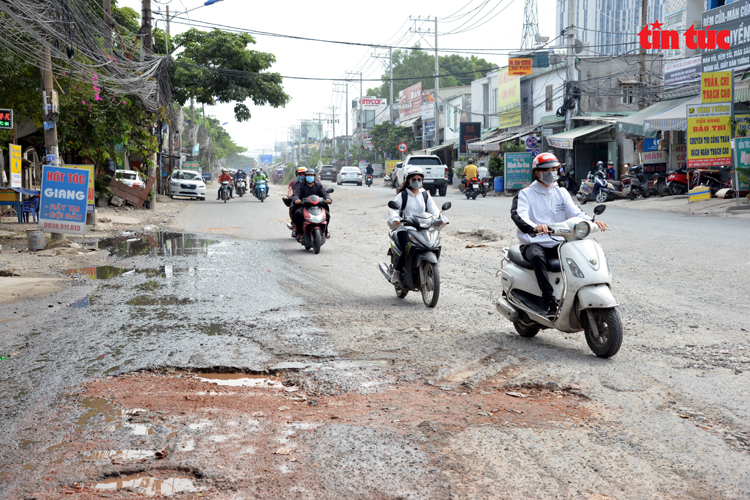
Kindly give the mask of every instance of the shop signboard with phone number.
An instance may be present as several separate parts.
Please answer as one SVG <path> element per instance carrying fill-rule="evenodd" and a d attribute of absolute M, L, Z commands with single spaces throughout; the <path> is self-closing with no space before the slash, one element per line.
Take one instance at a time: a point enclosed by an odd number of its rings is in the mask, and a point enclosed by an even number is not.
<path fill-rule="evenodd" d="M 85 227 L 88 196 L 89 171 L 80 169 L 50 166 L 43 167 L 39 225 L 44 231 L 49 232 L 85 235 Z"/>
<path fill-rule="evenodd" d="M 532 153 L 505 153 L 505 185 L 507 189 L 522 189 L 531 184 Z"/>
<path fill-rule="evenodd" d="M 687 105 L 687 145 L 688 153 L 687 158 L 688 168 L 695 168 L 716 167 L 731 164 L 730 131 L 730 123 L 731 103 L 726 103 L 710 104 Z"/>

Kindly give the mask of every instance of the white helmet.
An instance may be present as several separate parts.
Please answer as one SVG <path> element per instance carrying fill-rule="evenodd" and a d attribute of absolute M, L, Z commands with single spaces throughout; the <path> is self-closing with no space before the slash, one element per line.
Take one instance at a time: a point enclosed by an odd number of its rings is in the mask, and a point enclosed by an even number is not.
<path fill-rule="evenodd" d="M 417 166 L 409 166 L 406 170 L 406 175 L 405 180 L 408 180 L 410 176 L 411 177 L 415 175 L 420 175 L 424 178 L 424 171 L 421 167 Z"/>
<path fill-rule="evenodd" d="M 226 168 L 222 168 L 221 171 L 223 172 L 227 172 L 227 169 Z"/>

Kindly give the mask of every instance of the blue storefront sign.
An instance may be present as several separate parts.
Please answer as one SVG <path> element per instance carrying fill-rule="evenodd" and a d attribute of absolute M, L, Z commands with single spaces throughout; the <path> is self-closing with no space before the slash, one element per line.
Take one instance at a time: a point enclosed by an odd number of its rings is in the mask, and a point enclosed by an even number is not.
<path fill-rule="evenodd" d="M 660 143 L 661 139 L 655 139 L 643 138 L 643 151 L 645 152 L 660 151 Z"/>
<path fill-rule="evenodd" d="M 88 195 L 89 171 L 79 169 L 50 166 L 44 166 L 42 176 L 41 202 L 40 207 L 39 225 L 44 231 L 49 232 L 73 234 L 85 234 L 86 218 Z"/>
<path fill-rule="evenodd" d="M 424 135 L 426 136 L 427 140 L 432 140 L 433 138 L 435 127 L 435 120 L 431 120 L 424 123 Z"/>

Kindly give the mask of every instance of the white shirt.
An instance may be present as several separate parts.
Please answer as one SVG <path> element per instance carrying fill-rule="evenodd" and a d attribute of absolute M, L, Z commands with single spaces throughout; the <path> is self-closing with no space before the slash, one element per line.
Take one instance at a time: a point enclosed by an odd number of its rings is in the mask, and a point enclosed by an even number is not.
<path fill-rule="evenodd" d="M 556 182 L 547 187 L 535 180 L 531 185 L 520 191 L 518 196 L 517 213 L 526 223 L 533 227 L 540 225 L 547 225 L 564 221 L 570 218 L 577 217 L 590 221 L 591 217 L 584 213 L 573 201 L 568 191 L 559 187 Z M 538 244 L 549 249 L 558 245 L 562 242 L 554 239 L 548 235 L 539 235 L 534 237 L 518 230 L 517 236 L 523 245 Z"/>
<path fill-rule="evenodd" d="M 407 188 L 404 192 L 407 192 L 407 204 L 404 210 L 404 219 L 420 213 L 428 212 L 436 217 L 440 215 L 440 210 L 429 193 L 427 193 L 427 203 L 425 207 L 423 191 L 425 193 L 425 189 L 421 188 L 415 196 L 412 190 Z M 394 199 L 399 206 L 399 210 L 389 209 L 388 223 L 392 226 L 393 222 L 400 221 L 400 211 L 403 193 L 398 193 Z M 416 230 L 412 227 L 405 227 L 398 225 L 396 231 L 408 230 Z"/>
<path fill-rule="evenodd" d="M 478 169 L 478 177 L 480 180 L 489 177 L 489 171 L 487 167 L 481 166 Z"/>

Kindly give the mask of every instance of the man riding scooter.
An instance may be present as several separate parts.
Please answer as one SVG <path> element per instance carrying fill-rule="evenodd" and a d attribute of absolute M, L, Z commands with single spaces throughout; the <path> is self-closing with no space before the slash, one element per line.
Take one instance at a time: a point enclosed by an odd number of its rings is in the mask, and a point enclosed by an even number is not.
<path fill-rule="evenodd" d="M 549 235 L 548 225 L 565 221 L 573 217 L 579 217 L 588 221 L 593 220 L 573 202 L 568 191 L 560 188 L 557 184 L 557 170 L 561 164 L 552 153 L 542 153 L 532 161 L 532 177 L 536 180 L 529 186 L 521 191 L 514 197 L 511 209 L 511 216 L 518 229 L 517 235 L 521 243 L 521 253 L 526 260 L 532 263 L 537 281 L 542 294 L 543 303 L 546 307 L 547 316 L 554 317 L 557 313 L 558 304 L 554 298 L 554 290 L 549 281 L 547 270 L 547 259 L 558 257 L 557 248 L 562 242 Z M 609 228 L 606 223 L 596 220 L 595 223 L 602 232 Z"/>
<path fill-rule="evenodd" d="M 478 177 L 478 168 L 474 164 L 474 160 L 470 157 L 466 166 L 463 171 L 463 178 L 461 184 L 466 188 L 470 180 Z"/>
<path fill-rule="evenodd" d="M 307 171 L 305 174 L 305 181 L 295 185 L 291 200 L 295 208 L 293 218 L 298 240 L 303 237 L 302 233 L 303 227 L 304 208 L 302 205 L 302 200 L 307 198 L 312 195 L 316 195 L 325 201 L 324 205 L 326 212 L 326 238 L 331 238 L 328 230 L 330 218 L 329 206 L 332 202 L 330 195 L 320 182 L 315 179 L 315 175 L 313 171 Z"/>
<path fill-rule="evenodd" d="M 221 171 L 222 172 L 218 180 L 219 186 L 219 191 L 217 197 L 218 201 L 221 197 L 222 182 L 227 181 L 228 183 L 229 194 L 230 199 L 233 199 L 233 185 L 232 176 L 228 172 L 226 168 L 222 168 Z"/>

